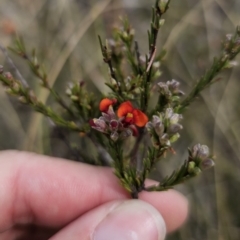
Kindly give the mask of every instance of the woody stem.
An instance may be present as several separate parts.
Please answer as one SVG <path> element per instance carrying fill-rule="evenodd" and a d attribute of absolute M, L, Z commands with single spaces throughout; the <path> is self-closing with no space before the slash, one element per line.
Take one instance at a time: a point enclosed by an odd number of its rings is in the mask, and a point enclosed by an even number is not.
<path fill-rule="evenodd" d="M 144 135 L 144 130 L 142 127 L 139 131 L 139 135 L 137 139 L 133 148 L 130 153 L 131 163 L 132 166 L 137 167 L 137 168 L 141 166 L 141 163 L 137 155 L 140 144 L 141 141 Z"/>

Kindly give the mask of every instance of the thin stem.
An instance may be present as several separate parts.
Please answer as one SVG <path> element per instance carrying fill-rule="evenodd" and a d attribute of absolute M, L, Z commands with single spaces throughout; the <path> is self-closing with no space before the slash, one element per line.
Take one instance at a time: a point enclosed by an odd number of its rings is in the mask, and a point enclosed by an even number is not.
<path fill-rule="evenodd" d="M 105 166 L 111 166 L 113 162 L 113 159 L 112 158 L 105 148 L 95 140 L 94 136 L 93 136 L 90 131 L 87 135 L 87 136 L 95 146 L 97 150 L 101 160 L 102 160 L 102 164 Z"/>
<path fill-rule="evenodd" d="M 140 192 L 135 191 L 131 193 L 131 197 L 134 199 L 138 199 L 138 193 Z"/>
<path fill-rule="evenodd" d="M 67 105 L 57 92 L 52 88 L 50 86 L 47 79 L 47 75 L 43 73 L 40 72 L 39 67 L 38 65 L 34 64 L 34 62 L 30 59 L 26 53 L 24 59 L 26 59 L 33 70 L 33 73 L 43 82 L 43 86 L 49 90 L 52 95 L 56 100 L 63 108 L 67 110 L 68 113 L 72 116 L 74 116 L 74 114 L 70 108 Z"/>
<path fill-rule="evenodd" d="M 133 71 L 135 75 L 138 75 L 139 73 L 139 68 L 137 64 L 135 62 L 134 56 L 134 52 L 132 51 L 131 46 L 132 44 L 130 42 L 126 42 L 126 43 L 124 42 L 126 46 L 127 48 L 127 56 L 130 63 Z"/>
<path fill-rule="evenodd" d="M 235 35 L 231 39 L 227 39 L 223 44 L 224 50 L 222 54 L 219 58 L 215 58 L 212 65 L 206 72 L 199 80 L 196 84 L 196 85 L 189 94 L 180 104 L 181 105 L 175 106 L 177 110 L 177 111 L 181 113 L 200 93 L 203 90 L 210 85 L 215 82 L 214 79 L 226 66 L 229 62 L 230 61 L 234 59 L 240 52 L 240 31 L 238 26 Z"/>
<path fill-rule="evenodd" d="M 150 32 L 148 32 L 149 42 L 149 55 L 147 59 L 147 64 L 144 76 L 143 86 L 142 84 L 143 90 L 141 98 L 141 110 L 146 111 L 148 107 L 149 95 L 149 86 L 151 81 L 152 73 L 152 65 L 154 62 L 155 57 L 157 49 L 156 45 L 157 41 L 157 39 L 160 27 L 161 27 L 160 22 L 161 19 L 168 9 L 169 8 L 170 0 L 167 2 L 164 9 L 160 9 L 159 6 L 159 0 L 156 0 L 155 5 L 153 8 L 152 13 L 152 19 Z"/>
<path fill-rule="evenodd" d="M 19 80 L 23 85 L 26 88 L 30 87 L 29 86 L 27 82 L 23 77 L 20 72 L 15 65 L 13 61 L 10 57 L 6 49 L 7 48 L 4 48 L 0 43 L 0 48 L 3 53 L 4 54 L 7 61 L 11 67 L 16 73 L 17 76 Z"/>
<path fill-rule="evenodd" d="M 212 66 L 210 68 L 205 74 L 205 75 L 200 78 L 196 85 L 184 100 L 181 102 L 179 107 L 177 107 L 177 111 L 180 113 L 188 106 L 189 106 L 192 101 L 199 95 L 201 91 L 205 89 L 207 87 L 214 82 L 214 78 L 223 70 L 226 65 L 228 61 L 233 59 L 233 57 L 229 58 L 220 57 L 220 58 L 214 61 Z"/>
<path fill-rule="evenodd" d="M 37 78 L 38 77 L 42 82 L 44 87 L 47 88 L 56 100 L 63 108 L 67 110 L 68 113 L 72 116 L 74 116 L 74 114 L 57 92 L 53 89 L 50 86 L 47 79 L 47 75 L 44 71 L 40 71 L 40 67 L 38 63 L 37 64 L 37 59 L 35 55 L 35 51 L 33 51 L 33 59 L 32 59 L 27 55 L 24 43 L 22 39 L 17 39 L 16 42 L 16 49 L 12 48 L 8 48 L 11 50 L 16 54 L 18 55 L 28 62 L 30 68 Z M 28 85 L 26 81 L 20 76 L 20 80 L 25 88 L 28 88 Z"/>
<path fill-rule="evenodd" d="M 138 71 L 141 76 L 143 73 L 141 65 L 140 56 L 139 48 L 138 43 L 137 41 L 133 42 L 135 43 L 135 49 L 136 57 L 138 65 Z"/>
<path fill-rule="evenodd" d="M 189 175 L 187 176 L 183 177 L 185 178 L 180 179 L 177 181 L 173 183 L 168 185 L 162 184 L 161 183 L 158 185 L 152 185 L 148 187 L 144 187 L 144 190 L 149 192 L 156 191 L 165 191 L 169 189 L 171 189 L 175 186 L 184 182 L 194 177 L 193 175 Z"/>
<path fill-rule="evenodd" d="M 131 149 L 130 156 L 131 166 L 135 167 L 136 168 L 142 164 L 138 162 L 140 161 L 138 157 L 139 156 L 137 156 L 140 144 L 144 136 L 144 129 L 141 128 L 139 131 L 139 135 L 135 142 L 135 143 L 132 150 Z"/>
<path fill-rule="evenodd" d="M 45 105 L 37 99 L 37 98 L 32 90 L 28 88 L 24 88 L 20 81 L 17 80 L 12 78 L 9 79 L 1 74 L 0 75 L 0 81 L 2 81 L 4 85 L 8 87 L 8 90 L 10 90 L 10 94 L 12 94 L 19 97 L 19 100 L 31 106 L 35 111 L 39 112 L 48 117 L 52 119 L 53 122 L 60 126 L 65 127 L 74 131 L 82 132 L 86 132 L 86 126 L 80 127 L 74 122 L 72 121 L 68 121 L 64 119 L 59 115 L 56 113 L 49 107 Z"/>
<path fill-rule="evenodd" d="M 122 92 L 122 88 L 124 85 L 123 79 L 119 80 L 116 75 L 114 69 L 112 61 L 112 57 L 111 54 L 108 49 L 106 45 L 105 47 L 102 43 L 102 41 L 99 35 L 98 37 L 99 41 L 103 57 L 103 61 L 107 64 L 109 69 L 111 78 L 115 80 L 117 84 L 118 88 L 117 90 L 120 96 L 123 98 Z M 114 91 L 114 90 L 112 87 L 111 89 Z"/>
<path fill-rule="evenodd" d="M 78 149 L 73 148 L 69 143 L 69 141 L 63 132 L 61 128 L 57 127 L 57 126 L 49 117 L 49 121 L 53 128 L 57 131 L 57 135 L 65 144 L 71 153 L 76 159 L 76 160 L 81 162 L 85 162 L 86 160 L 81 157 L 82 154 L 81 153 Z"/>

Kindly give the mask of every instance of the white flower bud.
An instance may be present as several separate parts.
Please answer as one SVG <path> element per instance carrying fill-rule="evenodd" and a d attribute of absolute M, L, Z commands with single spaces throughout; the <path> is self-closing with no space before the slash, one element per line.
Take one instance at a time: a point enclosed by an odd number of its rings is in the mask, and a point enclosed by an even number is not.
<path fill-rule="evenodd" d="M 200 169 L 202 170 L 206 170 L 214 166 L 215 164 L 213 160 L 209 158 L 208 158 L 204 160 L 203 160 L 200 165 Z"/>
<path fill-rule="evenodd" d="M 119 134 L 116 132 L 112 132 L 114 133 L 111 133 L 110 137 L 113 141 L 117 141 L 119 137 Z"/>

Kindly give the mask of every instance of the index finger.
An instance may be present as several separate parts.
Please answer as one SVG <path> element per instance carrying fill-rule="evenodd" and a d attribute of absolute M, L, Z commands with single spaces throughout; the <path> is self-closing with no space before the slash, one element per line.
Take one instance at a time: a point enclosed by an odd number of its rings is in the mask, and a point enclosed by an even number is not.
<path fill-rule="evenodd" d="M 86 212 L 104 203 L 109 201 L 129 198 L 129 194 L 120 186 L 117 179 L 109 168 L 95 167 L 81 163 L 24 152 L 10 151 L 5 151 L 0 153 L 0 167 L 2 173 L 0 176 L 1 189 L 0 194 L 0 209 L 1 213 L 0 218 L 0 231 L 7 229 L 18 223 L 24 224 L 31 223 L 52 227 L 61 227 L 72 221 Z M 182 209 L 179 205 L 182 201 L 172 204 L 167 200 L 175 198 L 171 195 L 177 196 L 175 192 L 161 193 L 159 200 L 156 199 L 156 194 L 150 195 L 146 193 L 142 194 L 142 198 L 150 203 L 163 213 L 167 208 L 166 218 L 173 213 Z M 182 218 L 186 218 L 186 207 L 183 213 Z M 178 219 L 177 224 L 180 224 Z"/>

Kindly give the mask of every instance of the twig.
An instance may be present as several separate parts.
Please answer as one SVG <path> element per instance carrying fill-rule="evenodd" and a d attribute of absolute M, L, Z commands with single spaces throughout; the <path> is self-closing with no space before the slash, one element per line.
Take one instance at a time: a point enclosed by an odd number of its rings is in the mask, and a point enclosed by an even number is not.
<path fill-rule="evenodd" d="M 176 106 L 177 111 L 181 113 L 187 106 L 189 106 L 192 101 L 199 95 L 201 91 L 207 87 L 215 82 L 214 79 L 226 66 L 228 63 L 236 57 L 236 55 L 240 53 L 240 31 L 238 26 L 234 37 L 231 39 L 226 41 L 225 44 L 226 46 L 223 52 L 220 57 L 214 59 L 214 60 L 211 66 L 206 72 L 198 81 L 195 86 L 185 99 L 181 102 L 179 106 Z"/>
<path fill-rule="evenodd" d="M 160 9 L 159 6 L 159 0 L 156 0 L 155 6 L 153 8 L 152 13 L 152 17 L 151 28 L 149 32 L 148 30 L 149 46 L 149 55 L 150 56 L 146 57 L 147 61 L 147 65 L 146 67 L 144 80 L 142 86 L 144 90 L 141 97 L 141 109 L 145 111 L 146 111 L 148 107 L 149 93 L 149 86 L 151 81 L 152 71 L 152 65 L 154 61 L 157 49 L 156 46 L 158 34 L 159 30 L 161 26 L 160 21 L 162 17 L 166 12 L 168 10 L 169 6 L 171 0 L 167 1 L 165 6 L 164 9 Z"/>
<path fill-rule="evenodd" d="M 135 49 L 136 57 L 138 65 L 138 70 L 141 75 L 142 75 L 143 72 L 142 71 L 140 57 L 140 55 L 138 43 L 139 42 L 135 41 Z"/>
<path fill-rule="evenodd" d="M 8 63 L 15 72 L 17 77 L 21 83 L 22 83 L 25 88 L 29 88 L 29 86 L 27 82 L 23 77 L 20 72 L 15 65 L 13 61 L 10 57 L 5 47 L 3 47 L 0 43 L 0 48 L 6 59 Z"/>
<path fill-rule="evenodd" d="M 139 131 L 139 135 L 133 147 L 133 148 L 130 153 L 131 163 L 132 166 L 139 166 L 143 163 L 141 162 L 139 162 L 139 158 L 137 156 L 138 151 L 139 147 L 140 144 L 142 139 L 144 136 L 144 129 L 140 129 Z"/>
<path fill-rule="evenodd" d="M 43 86 L 48 89 L 53 96 L 60 105 L 72 116 L 74 116 L 74 114 L 73 112 L 67 105 L 57 92 L 50 86 L 48 81 L 47 76 L 45 73 L 41 73 L 39 69 L 39 66 L 34 64 L 34 62 L 30 59 L 26 53 L 24 53 L 24 59 L 26 59 L 31 67 L 32 70 L 36 77 L 37 76 L 41 81 L 42 79 Z"/>
<path fill-rule="evenodd" d="M 152 66 L 156 53 L 156 48 L 155 46 L 151 55 L 151 59 L 150 57 L 146 71 L 148 73 L 150 69 Z"/>
<path fill-rule="evenodd" d="M 102 42 L 101 38 L 102 37 L 98 36 L 99 42 L 101 48 L 103 59 L 103 61 L 107 64 L 110 71 L 111 78 L 115 80 L 117 84 L 118 88 L 119 95 L 123 96 L 122 95 L 122 86 L 124 85 L 122 81 L 122 85 L 121 83 L 118 79 L 116 75 L 113 67 L 112 61 L 111 57 L 112 58 L 111 54 L 108 50 L 107 46 L 103 45 Z"/>
<path fill-rule="evenodd" d="M 87 136 L 95 146 L 97 150 L 101 160 L 104 166 L 111 166 L 113 162 L 113 159 L 112 158 L 105 148 L 102 147 L 94 138 L 91 133 L 90 131 L 87 135 Z"/>
<path fill-rule="evenodd" d="M 57 133 L 58 135 L 68 148 L 73 156 L 75 156 L 76 160 L 82 162 L 84 162 L 84 160 L 81 156 L 81 154 L 79 150 L 78 149 L 74 149 L 70 146 L 69 141 L 66 137 L 65 135 L 57 125 L 48 117 L 48 120 L 51 126 L 57 130 Z"/>

